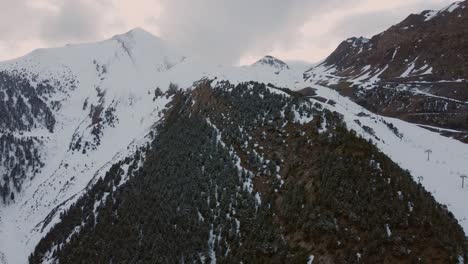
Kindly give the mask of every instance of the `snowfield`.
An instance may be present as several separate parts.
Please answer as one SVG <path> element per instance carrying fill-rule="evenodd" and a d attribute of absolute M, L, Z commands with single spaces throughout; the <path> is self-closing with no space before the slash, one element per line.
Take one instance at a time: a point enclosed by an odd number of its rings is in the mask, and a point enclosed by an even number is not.
<path fill-rule="evenodd" d="M 232 83 L 257 81 L 297 90 L 307 87 L 315 88 L 318 95 L 336 102 L 334 106 L 324 103 L 324 107 L 342 114 L 349 128 L 374 141 L 379 148 L 403 168 L 409 170 L 414 177 L 423 176 L 421 182 L 441 204 L 446 204 L 459 220 L 464 229 L 468 231 L 468 207 L 463 204 L 468 197 L 468 186 L 462 189 L 460 175 L 468 175 L 468 145 L 397 119 L 382 117 L 371 113 L 334 91 L 323 86 L 313 84 L 320 80 L 330 80 L 329 68 L 304 82 L 303 76 L 304 70 L 292 67 L 278 69 L 265 64 L 257 64 L 239 67 L 229 66 L 213 66 L 187 58 L 169 47 L 160 39 L 140 29 L 136 29 L 100 43 L 67 46 L 63 48 L 37 50 L 19 59 L 0 63 L 0 70 L 12 71 L 16 69 L 27 73 L 32 83 L 47 79 L 62 80 L 76 79 L 76 88 L 65 87 L 54 94 L 56 100 L 62 101 L 62 108 L 54 113 L 57 121 L 53 133 L 38 128 L 30 133 L 43 136 L 44 140 L 41 153 L 45 166 L 35 177 L 27 181 L 13 203 L 0 206 L 0 263 L 26 263 L 28 256 L 40 239 L 58 219 L 59 215 L 85 191 L 87 186 L 106 173 L 112 164 L 132 154 L 139 147 L 150 141 L 149 133 L 162 116 L 161 112 L 171 98 L 167 96 L 154 96 L 157 86 L 164 93 L 172 82 L 183 88 L 190 88 L 195 81 L 205 78 L 228 80 Z M 92 106 L 101 106 L 110 111 L 114 119 L 102 125 L 98 145 L 91 130 L 95 126 L 90 113 Z M 72 149 L 78 139 L 89 144 L 90 148 Z M 391 122 L 402 135 L 397 135 L 387 126 Z M 425 152 L 428 148 L 432 150 L 429 162 Z M 362 126 L 373 128 L 374 136 L 367 130 Z M 33 80 L 35 74 L 40 80 Z"/>

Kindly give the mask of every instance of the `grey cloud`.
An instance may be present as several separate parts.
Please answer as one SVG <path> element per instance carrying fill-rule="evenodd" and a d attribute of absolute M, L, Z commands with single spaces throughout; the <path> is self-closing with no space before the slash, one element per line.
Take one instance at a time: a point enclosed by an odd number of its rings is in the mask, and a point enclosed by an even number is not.
<path fill-rule="evenodd" d="M 47 15 L 47 10 L 36 7 L 30 5 L 31 1 L 24 0 L 4 1 L 0 0 L 0 43 L 1 59 L 9 59 L 20 54 L 17 53 L 21 51 L 23 47 L 28 45 L 29 42 L 37 42 L 37 32 L 41 29 L 40 24 L 41 20 Z"/>
<path fill-rule="evenodd" d="M 38 23 L 41 19 L 45 15 L 43 11 L 36 7 L 33 7 L 28 4 L 29 1 L 23 0 L 17 0 L 13 1 L 0 1 L 0 8 L 1 12 L 0 19 L 0 32 L 1 40 L 6 42 L 10 40 L 21 40 L 28 39 L 34 31 L 38 29 Z"/>
<path fill-rule="evenodd" d="M 381 32 L 385 30 L 392 25 L 397 23 L 405 17 L 402 13 L 395 10 L 391 10 L 389 11 L 385 11 L 368 13 L 358 14 L 354 14 L 350 16 L 344 17 L 337 22 L 327 34 L 330 40 L 339 39 L 343 40 L 352 37 L 358 37 L 362 36 L 366 37 L 370 37 Z"/>
<path fill-rule="evenodd" d="M 275 47 L 286 48 L 299 39 L 301 34 L 300 29 L 307 19 L 335 8 L 342 8 L 360 1 L 356 0 L 349 1 L 339 0 L 324 1 L 318 0 L 259 0 L 255 1 L 247 0 L 228 1 L 212 0 L 187 1 L 181 0 L 162 0 L 162 12 L 158 22 L 162 37 L 177 44 L 184 50 L 201 56 L 212 61 L 229 63 L 236 62 L 243 54 L 259 51 L 267 51 Z"/>
<path fill-rule="evenodd" d="M 0 0 L 0 45 L 8 53 L 1 56 L 9 57 L 22 47 L 28 46 L 27 43 L 31 41 L 48 46 L 62 45 L 66 43 L 77 42 L 100 39 L 111 26 L 106 19 L 109 13 L 112 13 L 112 0 L 44 0 L 40 1 L 20 0 L 8 1 L 10 0 Z M 117 23 L 114 19 L 111 23 Z"/>
<path fill-rule="evenodd" d="M 70 42 L 78 42 L 99 39 L 103 34 L 106 29 L 105 26 L 108 26 L 107 21 L 105 21 L 106 15 L 112 11 L 112 2 L 109 0 L 60 0 L 56 2 L 59 11 L 44 20 L 42 25 L 41 38 L 50 42 L 55 42 L 60 43 L 65 41 Z M 116 25 L 119 21 L 112 21 Z"/>
<path fill-rule="evenodd" d="M 408 0 L 408 5 L 412 5 L 410 9 L 385 11 L 380 13 L 356 14 L 344 17 L 328 32 L 319 38 L 313 39 L 306 39 L 300 30 L 306 21 L 314 21 L 315 17 L 323 17 L 329 12 L 338 9 L 344 9 L 365 2 L 364 0 L 196 0 L 153 0 L 160 1 L 162 8 L 159 17 L 148 17 L 144 20 L 147 25 L 157 29 L 162 37 L 180 48 L 188 55 L 197 54 L 212 62 L 227 63 L 235 63 L 244 55 L 259 55 L 268 53 L 276 48 L 286 51 L 309 46 L 312 53 L 327 50 L 347 37 L 365 35 L 369 36 L 382 30 L 401 19 L 410 12 L 440 6 L 441 2 L 450 0 Z M 13 53 L 20 45 L 25 46 L 31 41 L 48 46 L 53 46 L 102 39 L 115 33 L 127 31 L 125 17 L 116 18 L 120 15 L 126 15 L 115 11 L 114 7 L 128 0 L 0 0 L 0 48 L 7 47 L 9 53 Z M 140 1 L 135 1 L 134 5 L 141 5 Z"/>
<path fill-rule="evenodd" d="M 358 37 L 362 36 L 367 37 L 371 37 L 382 32 L 392 26 L 400 22 L 412 13 L 419 13 L 425 10 L 432 9 L 437 10 L 445 6 L 439 2 L 430 1 L 426 0 L 420 1 L 409 3 L 403 8 L 385 10 L 383 11 L 363 13 L 356 13 L 342 18 L 334 25 L 330 31 L 326 33 L 326 37 L 332 41 L 338 39 L 344 40 L 350 37 Z"/>
<path fill-rule="evenodd" d="M 382 32 L 391 26 L 400 22 L 410 14 L 413 13 L 418 13 L 428 9 L 438 10 L 449 4 L 450 0 L 445 2 L 438 0 L 417 0 L 413 1 L 409 1 L 404 5 L 399 7 L 399 8 L 357 13 L 353 13 L 342 17 L 333 23 L 328 31 L 319 36 L 314 36 L 314 38 L 304 39 L 302 41 L 307 43 L 307 46 L 311 49 L 323 50 L 327 51 L 323 55 L 323 59 L 327 56 L 344 40 L 351 37 L 371 37 Z"/>

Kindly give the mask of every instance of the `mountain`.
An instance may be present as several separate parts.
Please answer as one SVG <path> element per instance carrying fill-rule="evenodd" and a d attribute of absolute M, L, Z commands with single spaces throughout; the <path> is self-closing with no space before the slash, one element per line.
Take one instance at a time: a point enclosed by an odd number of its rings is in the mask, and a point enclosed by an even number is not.
<path fill-rule="evenodd" d="M 0 63 L 0 109 L 2 113 L 0 117 L 0 204 L 0 258 L 5 253 L 11 263 L 24 262 L 27 256 L 21 252 L 32 251 L 36 243 L 54 222 L 59 221 L 60 213 L 68 207 L 102 176 L 109 170 L 113 163 L 130 156 L 151 141 L 152 129 L 162 117 L 167 104 L 172 100 L 172 96 L 179 87 L 189 89 L 195 81 L 205 78 L 221 78 L 239 82 L 254 80 L 267 82 L 279 85 L 287 85 L 302 76 L 302 72 L 287 68 L 280 74 L 274 74 L 278 70 L 271 65 L 238 67 L 224 66 L 213 66 L 188 58 L 170 47 L 162 40 L 139 28 L 101 42 L 68 46 L 61 48 L 37 50 L 21 58 Z M 46 228 L 38 228 L 43 222 L 50 223 Z"/>
<path fill-rule="evenodd" d="M 183 61 L 183 57 L 172 54 L 161 40 L 138 29 L 100 43 L 71 46 L 56 49 L 38 50 L 17 60 L 1 64 L 3 80 L 2 85 L 2 94 L 5 98 L 0 105 L 7 115 L 2 119 L 3 159 L 4 176 L 1 181 L 3 198 L 11 191 L 21 192 L 24 180 L 34 178 L 40 174 L 43 181 L 33 183 L 53 185 L 68 182 L 67 186 L 59 185 L 53 187 L 60 189 L 74 188 L 75 184 L 71 182 L 68 175 L 78 173 L 93 173 L 111 159 L 113 155 L 126 148 L 134 141 L 142 140 L 147 131 L 158 119 L 158 113 L 167 102 L 167 98 L 156 98 L 154 94 L 156 87 L 152 82 L 170 68 Z M 44 199 L 59 199 L 44 193 L 35 192 L 35 204 Z M 77 176 L 72 181 L 90 181 Z"/>
<path fill-rule="evenodd" d="M 352 97 L 355 101 L 377 113 L 400 118 L 414 123 L 438 127 L 432 129 L 468 142 L 468 88 L 468 74 L 466 70 L 468 58 L 468 1 L 454 3 L 439 11 L 425 11 L 419 14 L 412 14 L 400 23 L 369 39 L 363 38 L 351 38 L 341 43 L 333 53 L 323 62 L 306 73 L 306 77 L 314 82 L 332 86 L 343 94 Z"/>
<path fill-rule="evenodd" d="M 272 56 L 268 55 L 259 60 L 253 64 L 253 66 L 258 67 L 270 67 L 277 70 L 277 74 L 278 73 L 284 70 L 288 70 L 290 69 L 288 65 L 284 62 Z"/>
<path fill-rule="evenodd" d="M 338 263 L 355 262 L 413 262 L 418 260 L 440 262 L 456 262 L 464 251 L 464 233 L 455 219 L 403 170 L 367 141 L 348 129 L 339 114 L 327 110 L 319 103 L 314 103 L 296 93 L 254 82 L 233 85 L 226 81 L 219 82 L 203 81 L 191 91 L 177 93 L 152 143 L 146 151 L 144 163 L 140 163 L 138 158 L 117 162 L 101 180 L 63 214 L 61 219 L 39 243 L 30 259 L 31 264 L 55 261 L 62 263 L 79 261 L 92 262 L 166 263 L 175 261 L 202 262 L 297 263 L 309 260 Z"/>
<path fill-rule="evenodd" d="M 467 24 L 468 20 L 468 2 L 456 2 L 439 11 L 425 11 L 419 14 L 412 14 L 400 23 L 393 26 L 382 33 L 368 39 L 362 37 L 358 38 L 351 38 L 341 43 L 337 48 L 321 65 L 327 67 L 335 67 L 337 77 L 361 77 L 359 81 L 369 81 L 372 77 L 387 81 L 426 81 L 430 82 L 443 80 L 448 81 L 467 80 L 468 74 L 465 70 L 468 66 L 467 61 L 468 52 L 466 34 L 468 30 Z"/>
<path fill-rule="evenodd" d="M 9 206 L 1 209 L 1 247 L 12 252 L 14 257 L 22 259 L 26 237 L 35 234 L 32 230 L 36 224 L 45 219 L 52 210 L 58 210 L 57 206 L 67 206 L 67 200 L 80 192 L 98 176 L 100 171 L 108 169 L 112 160 L 128 155 L 145 142 L 148 131 L 159 118 L 159 114 L 169 99 L 155 96 L 154 78 L 158 78 L 183 59 L 169 50 L 161 40 L 141 30 L 137 29 L 98 43 L 68 46 L 63 48 L 38 50 L 16 60 L 5 62 L 0 65 L 3 78 L 0 86 L 3 97 L 0 107 L 5 110 L 1 125 L 1 179 L 3 202 Z M 14 263 L 19 261 L 9 260 Z"/>
<path fill-rule="evenodd" d="M 460 175 L 467 174 L 468 145 L 405 121 L 373 113 L 334 90 L 347 78 L 318 70 L 326 64 L 319 65 L 304 73 L 302 64 L 285 62 L 268 55 L 253 64 L 240 67 L 213 65 L 184 56 L 184 52 L 174 49 L 163 40 L 139 28 L 101 42 L 38 50 L 18 59 L 0 63 L 0 192 L 0 263 L 38 263 L 115 262 L 119 263 L 210 262 L 326 263 L 389 262 L 463 263 L 467 256 L 465 232 L 468 227 L 465 191 L 461 186 Z M 371 41 L 360 38 L 348 42 L 356 48 Z M 339 79 L 334 87 L 329 83 Z"/>

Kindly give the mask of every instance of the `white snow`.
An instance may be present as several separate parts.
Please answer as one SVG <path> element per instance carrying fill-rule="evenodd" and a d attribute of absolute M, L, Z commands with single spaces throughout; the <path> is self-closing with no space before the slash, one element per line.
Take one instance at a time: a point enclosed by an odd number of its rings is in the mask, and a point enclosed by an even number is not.
<path fill-rule="evenodd" d="M 339 83 L 339 81 L 343 78 L 341 78 L 336 75 L 337 71 L 336 67 L 334 66 L 330 66 L 323 64 L 325 63 L 321 63 L 306 71 L 305 74 L 307 75 L 307 79 L 313 80 L 318 83 L 329 85 L 334 85 Z"/>
<path fill-rule="evenodd" d="M 430 67 L 426 70 L 424 70 L 426 71 L 421 74 L 424 75 L 432 74 L 433 70 L 433 69 L 434 68 Z"/>
<path fill-rule="evenodd" d="M 294 108 L 295 122 L 301 124 L 306 124 L 312 121 L 313 119 L 313 115 L 308 116 L 304 115 L 302 115 L 295 109 Z M 311 107 L 313 106 L 308 106 Z"/>
<path fill-rule="evenodd" d="M 392 55 L 392 62 L 394 60 L 397 54 L 400 47 L 397 47 Z"/>
<path fill-rule="evenodd" d="M 392 233 L 388 224 L 385 224 L 385 227 L 388 238 L 389 237 L 393 236 L 392 235 Z"/>
<path fill-rule="evenodd" d="M 417 59 L 417 58 L 411 63 L 410 64 L 404 73 L 402 73 L 400 77 L 402 77 L 402 78 L 410 76 L 413 71 L 415 67 L 415 63 Z"/>
<path fill-rule="evenodd" d="M 455 2 L 442 9 L 438 11 L 431 10 L 429 11 L 424 11 L 428 13 L 425 14 L 425 22 L 429 21 L 437 16 L 446 12 L 451 13 L 453 12 L 461 6 L 462 2 L 458 1 L 459 2 Z"/>
<path fill-rule="evenodd" d="M 372 84 L 371 85 L 376 83 L 380 80 L 380 76 L 388 69 L 389 65 L 386 65 L 385 67 L 378 72 L 368 80 L 368 83 Z M 373 86 L 372 87 L 373 89 Z"/>
<path fill-rule="evenodd" d="M 431 10 L 429 11 L 425 14 L 426 19 L 425 17 L 425 20 L 426 22 L 432 19 L 437 15 L 438 15 L 439 12 L 437 11 Z"/>
<path fill-rule="evenodd" d="M 455 2 L 453 3 L 441 11 L 442 12 L 446 11 L 451 13 L 457 9 L 458 8 L 459 8 L 462 3 L 463 2 Z"/>
<path fill-rule="evenodd" d="M 215 246 L 216 234 L 215 236 L 213 230 L 213 226 L 212 224 L 210 230 L 209 234 L 208 247 L 210 259 L 210 264 L 216 264 L 217 260 L 216 259 Z"/>
<path fill-rule="evenodd" d="M 261 200 L 260 194 L 257 192 L 255 195 L 256 208 L 257 206 L 258 208 L 261 204 L 262 203 Z"/>

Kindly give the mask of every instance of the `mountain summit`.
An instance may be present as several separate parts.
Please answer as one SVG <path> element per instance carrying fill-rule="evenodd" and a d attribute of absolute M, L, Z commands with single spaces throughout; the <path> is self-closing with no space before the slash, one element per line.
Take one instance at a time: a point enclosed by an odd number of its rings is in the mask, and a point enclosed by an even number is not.
<path fill-rule="evenodd" d="M 266 66 L 271 67 L 277 71 L 288 70 L 290 69 L 288 65 L 283 61 L 275 57 L 268 55 L 265 56 L 253 64 L 253 66 Z"/>
<path fill-rule="evenodd" d="M 134 28 L 125 33 L 116 35 L 111 39 L 127 38 L 132 38 L 138 40 L 158 39 L 160 40 L 160 38 L 147 31 L 140 27 L 135 27 L 137 28 Z"/>

